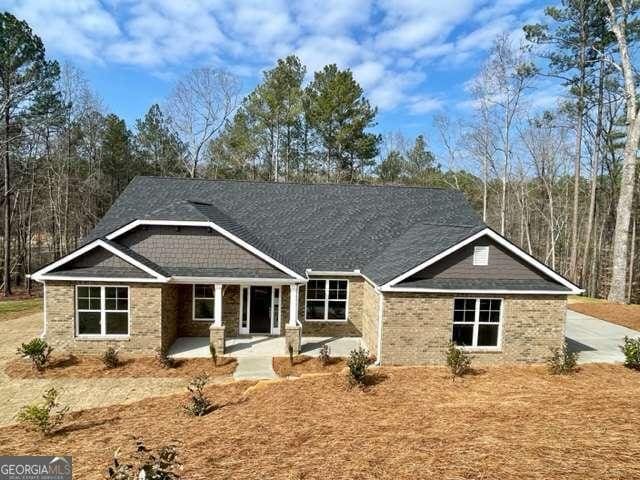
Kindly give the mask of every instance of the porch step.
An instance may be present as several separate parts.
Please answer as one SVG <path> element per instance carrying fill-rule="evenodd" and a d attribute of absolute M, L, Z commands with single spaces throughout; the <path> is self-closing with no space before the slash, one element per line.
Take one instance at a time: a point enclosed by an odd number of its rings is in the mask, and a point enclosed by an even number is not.
<path fill-rule="evenodd" d="M 233 375 L 234 379 L 239 380 L 247 380 L 270 379 L 278 378 L 272 367 L 272 356 L 238 356 L 237 359 L 238 364 Z"/>

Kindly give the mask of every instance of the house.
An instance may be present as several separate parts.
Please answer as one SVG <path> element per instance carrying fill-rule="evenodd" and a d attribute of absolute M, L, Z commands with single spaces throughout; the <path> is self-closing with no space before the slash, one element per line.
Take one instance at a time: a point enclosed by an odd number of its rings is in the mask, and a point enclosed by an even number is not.
<path fill-rule="evenodd" d="M 286 349 L 300 350 L 301 336 L 355 336 L 383 364 L 441 363 L 450 340 L 474 352 L 478 362 L 539 362 L 564 341 L 564 326 L 567 294 L 581 293 L 581 289 L 486 226 L 458 191 L 418 187 L 279 183 L 136 177 L 77 250 L 32 274 L 45 288 L 45 339 L 57 349 L 80 353 L 100 353 L 109 345 L 137 355 L 169 348 L 178 337 L 207 336 L 220 353 L 230 337 L 254 334 L 285 336 Z"/>

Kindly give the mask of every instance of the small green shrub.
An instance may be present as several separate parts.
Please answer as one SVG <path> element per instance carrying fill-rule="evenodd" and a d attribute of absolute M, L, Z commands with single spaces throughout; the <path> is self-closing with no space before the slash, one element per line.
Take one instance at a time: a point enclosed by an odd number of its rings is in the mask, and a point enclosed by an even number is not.
<path fill-rule="evenodd" d="M 319 354 L 319 359 L 322 366 L 327 366 L 331 362 L 330 349 L 328 345 L 324 344 L 321 348 Z"/>
<path fill-rule="evenodd" d="M 69 406 L 64 406 L 58 403 L 58 393 L 55 388 L 51 388 L 43 395 L 44 401 L 43 405 L 32 404 L 22 407 L 17 416 L 17 420 L 30 426 L 45 435 L 49 435 L 53 433 L 63 421 L 65 416 L 69 409 Z"/>
<path fill-rule="evenodd" d="M 174 358 L 168 356 L 164 349 L 157 349 L 156 359 L 158 363 L 162 368 L 170 369 L 176 367 L 176 363 Z"/>
<path fill-rule="evenodd" d="M 102 355 L 101 359 L 103 363 L 107 369 L 113 369 L 119 367 L 121 363 L 119 358 L 119 354 L 118 350 L 117 350 L 112 347 L 108 347 Z"/>
<path fill-rule="evenodd" d="M 625 336 L 624 340 L 624 344 L 620 346 L 620 348 L 625 357 L 624 365 L 628 368 L 640 370 L 640 338 L 630 338 Z"/>
<path fill-rule="evenodd" d="M 215 346 L 211 343 L 209 345 L 210 354 L 215 367 L 216 365 L 217 367 L 217 354 Z"/>
<path fill-rule="evenodd" d="M 348 377 L 350 385 L 357 385 L 362 386 L 365 384 L 365 380 L 367 373 L 367 368 L 369 364 L 369 354 L 367 350 L 361 347 L 351 351 L 347 360 L 347 364 L 349 371 Z"/>
<path fill-rule="evenodd" d="M 183 466 L 178 462 L 177 450 L 174 445 L 168 445 L 160 448 L 155 455 L 150 449 L 146 448 L 142 440 L 136 441 L 136 450 L 133 460 L 126 463 L 118 460 L 119 450 L 115 452 L 112 463 L 107 469 L 106 476 L 107 480 L 137 480 L 141 479 L 150 480 L 178 480 L 180 477 L 177 471 Z"/>
<path fill-rule="evenodd" d="M 453 377 L 460 377 L 469 372 L 471 366 L 472 358 L 467 352 L 457 346 L 451 341 L 448 346 L 446 358 L 446 363 L 450 370 Z"/>
<path fill-rule="evenodd" d="M 556 375 L 560 374 L 565 375 L 574 373 L 577 369 L 578 352 L 573 352 L 570 350 L 565 342 L 561 347 L 551 348 L 551 355 L 547 361 L 547 365 L 550 373 Z"/>
<path fill-rule="evenodd" d="M 41 371 L 45 369 L 48 363 L 50 354 L 54 349 L 43 339 L 38 337 L 31 340 L 27 343 L 22 343 L 17 352 L 19 355 L 29 357 L 32 362 L 33 366 L 36 370 Z"/>
<path fill-rule="evenodd" d="M 213 406 L 204 393 L 204 388 L 210 379 L 206 373 L 202 373 L 192 379 L 187 387 L 190 394 L 189 401 L 182 407 L 190 416 L 203 416 L 211 410 Z"/>
<path fill-rule="evenodd" d="M 288 350 L 289 356 L 290 366 L 294 366 L 293 365 L 294 349 L 292 344 L 289 344 L 288 346 Z"/>

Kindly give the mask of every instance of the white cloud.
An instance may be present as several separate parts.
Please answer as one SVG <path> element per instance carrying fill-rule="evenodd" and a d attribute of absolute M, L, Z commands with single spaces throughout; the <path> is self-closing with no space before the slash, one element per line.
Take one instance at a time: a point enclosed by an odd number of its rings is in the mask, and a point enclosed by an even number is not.
<path fill-rule="evenodd" d="M 435 111 L 440 110 L 444 106 L 444 102 L 439 99 L 427 96 L 414 96 L 409 99 L 409 106 L 408 108 L 411 113 L 417 115 L 421 115 Z"/>

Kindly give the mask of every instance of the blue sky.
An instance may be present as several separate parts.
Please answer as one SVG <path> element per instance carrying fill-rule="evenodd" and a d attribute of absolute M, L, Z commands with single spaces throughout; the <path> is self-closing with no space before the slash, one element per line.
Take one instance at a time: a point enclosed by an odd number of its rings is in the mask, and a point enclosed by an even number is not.
<path fill-rule="evenodd" d="M 469 109 L 469 94 L 466 87 L 484 60 L 495 36 L 509 31 L 517 42 L 521 38 L 521 25 L 540 20 L 549 1 L 531 0 L 317 0 L 289 2 L 266 0 L 233 2 L 210 0 L 0 0 L 0 7 L 27 21 L 43 40 L 50 56 L 62 61 L 68 60 L 84 71 L 92 86 L 109 110 L 125 118 L 130 126 L 155 102 L 162 103 L 176 78 L 193 67 L 208 65 L 229 69 L 241 78 L 244 93 L 249 92 L 260 78 L 263 70 L 271 67 L 279 57 L 295 52 L 306 64 L 310 73 L 328 63 L 351 68 L 373 104 L 379 107 L 377 132 L 400 131 L 408 136 L 432 131 L 433 115 L 440 111 L 463 119 Z M 547 103 L 553 103 L 553 92 L 546 91 Z"/>

